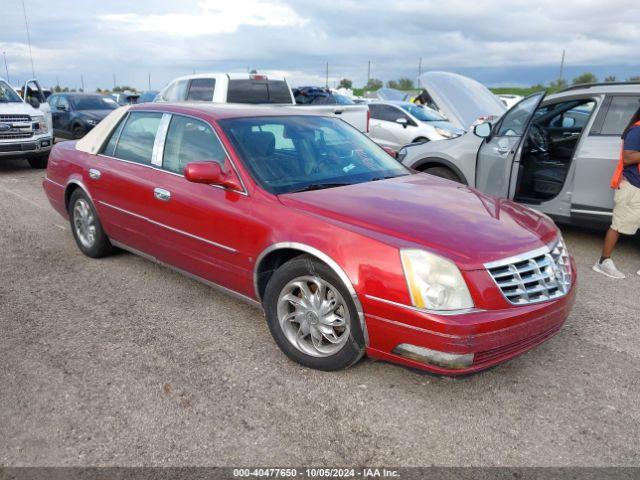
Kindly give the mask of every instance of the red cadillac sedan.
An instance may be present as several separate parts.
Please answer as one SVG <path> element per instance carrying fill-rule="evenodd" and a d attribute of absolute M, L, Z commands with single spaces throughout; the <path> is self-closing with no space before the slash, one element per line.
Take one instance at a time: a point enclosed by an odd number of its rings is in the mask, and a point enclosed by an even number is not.
<path fill-rule="evenodd" d="M 548 217 L 504 199 L 494 198 L 457 183 L 408 170 L 368 138 L 341 120 L 301 114 L 291 109 L 193 104 L 147 104 L 116 110 L 80 141 L 56 144 L 51 153 L 43 186 L 53 207 L 69 221 L 77 246 L 87 257 L 102 257 L 121 247 L 196 278 L 263 309 L 275 342 L 288 357 L 306 366 L 328 371 L 348 367 L 366 355 L 442 374 L 464 374 L 490 367 L 540 344 L 558 332 L 570 312 L 576 293 L 576 268 L 555 225 Z"/>

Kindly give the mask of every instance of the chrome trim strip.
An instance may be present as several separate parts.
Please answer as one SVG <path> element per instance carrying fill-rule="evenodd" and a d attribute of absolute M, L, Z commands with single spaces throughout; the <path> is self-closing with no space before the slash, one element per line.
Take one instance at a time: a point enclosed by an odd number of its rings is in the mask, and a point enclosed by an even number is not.
<path fill-rule="evenodd" d="M 167 113 L 163 113 L 157 130 L 153 147 L 152 154 L 151 164 L 161 167 L 163 163 L 164 149 L 165 142 L 167 133 L 172 116 L 171 114 Z"/>
<path fill-rule="evenodd" d="M 586 214 L 592 215 L 607 216 L 611 217 L 613 215 L 612 212 L 598 211 L 591 210 L 575 209 L 571 209 L 570 211 L 571 213 Z"/>
<path fill-rule="evenodd" d="M 49 182 L 59 187 L 64 189 L 65 187 L 66 186 L 52 180 L 45 175 L 44 180 Z"/>
<path fill-rule="evenodd" d="M 544 255 L 551 252 L 550 251 L 554 249 L 548 245 L 542 247 L 519 254 L 506 258 L 486 263 L 484 265 L 485 268 L 488 269 L 499 267 L 528 260 L 535 257 Z M 556 240 L 550 244 L 554 247 L 558 240 Z"/>
<path fill-rule="evenodd" d="M 365 318 L 364 311 L 361 303 L 351 281 L 346 273 L 333 259 L 326 254 L 315 248 L 305 244 L 294 242 L 280 242 L 271 245 L 263 250 L 257 258 L 254 267 L 254 272 L 253 277 L 255 294 L 258 301 L 262 300 L 259 293 L 258 282 L 258 269 L 261 262 L 268 254 L 280 249 L 293 249 L 302 251 L 316 257 L 328 265 L 339 277 L 349 292 L 357 311 L 365 342 L 365 347 L 369 347 L 369 338 Z"/>
<path fill-rule="evenodd" d="M 193 279 L 206 285 L 258 308 L 262 311 L 262 307 L 261 303 L 245 295 L 232 290 L 213 282 L 161 261 L 150 255 L 117 241 L 111 240 L 112 244 L 117 247 L 151 261 L 176 272 Z"/>
<path fill-rule="evenodd" d="M 443 311 L 423 309 L 417 307 L 396 302 L 386 299 L 367 294 L 364 294 L 365 298 L 383 303 L 389 304 L 395 306 L 420 313 L 427 314 L 446 316 L 467 314 L 484 312 L 485 310 L 476 308 L 472 308 L 453 310 L 447 310 Z"/>
<path fill-rule="evenodd" d="M 238 250 L 227 246 L 192 234 L 161 223 L 144 216 L 113 205 L 103 201 L 97 202 L 107 207 L 121 212 L 135 217 L 166 229 L 188 237 L 234 253 L 238 253 Z"/>

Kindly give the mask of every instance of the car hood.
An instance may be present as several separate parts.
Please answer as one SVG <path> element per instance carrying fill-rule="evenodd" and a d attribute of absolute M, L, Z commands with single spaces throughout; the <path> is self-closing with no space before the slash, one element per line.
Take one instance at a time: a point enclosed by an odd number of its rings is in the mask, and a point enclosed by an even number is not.
<path fill-rule="evenodd" d="M 414 174 L 397 178 L 314 191 L 279 195 L 280 202 L 289 207 L 304 211 L 399 248 L 423 248 L 449 258 L 464 270 L 484 269 L 483 264 L 539 248 L 553 241 L 557 235 L 557 230 L 553 222 L 545 216 L 505 199 L 499 199 L 454 182 L 425 174 Z"/>
<path fill-rule="evenodd" d="M 22 102 L 12 102 L 8 103 L 0 103 L 0 114 L 5 115 L 30 115 L 32 116 L 43 115 L 43 112 L 37 109 L 35 109 L 29 104 Z"/>
<path fill-rule="evenodd" d="M 457 127 L 448 121 L 426 121 L 422 123 L 448 131 L 455 133 L 457 135 L 461 135 L 465 133 L 465 130 Z"/>
<path fill-rule="evenodd" d="M 466 130 L 480 117 L 487 116 L 501 116 L 506 110 L 505 106 L 488 88 L 471 78 L 448 72 L 428 72 L 419 76 L 420 84 L 431 96 L 442 113 L 456 126 Z"/>

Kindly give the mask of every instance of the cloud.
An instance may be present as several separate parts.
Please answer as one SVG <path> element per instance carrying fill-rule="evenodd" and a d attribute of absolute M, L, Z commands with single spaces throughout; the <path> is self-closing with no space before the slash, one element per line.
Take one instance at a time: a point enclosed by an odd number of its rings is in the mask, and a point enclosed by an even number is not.
<path fill-rule="evenodd" d="M 143 32 L 161 33 L 169 35 L 190 37 L 194 36 L 215 35 L 236 32 L 240 26 L 283 27 L 304 26 L 308 21 L 299 16 L 289 5 L 275 1 L 246 0 L 239 2 L 230 2 L 226 0 L 207 0 L 199 2 L 193 13 L 139 14 L 130 13 L 101 15 L 100 20 L 110 23 L 117 27 Z"/>

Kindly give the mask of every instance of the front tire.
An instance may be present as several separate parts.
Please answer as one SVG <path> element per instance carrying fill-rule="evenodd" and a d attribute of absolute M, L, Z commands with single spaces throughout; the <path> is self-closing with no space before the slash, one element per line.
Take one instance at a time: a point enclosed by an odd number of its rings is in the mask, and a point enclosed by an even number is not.
<path fill-rule="evenodd" d="M 42 155 L 35 157 L 31 157 L 27 159 L 27 160 L 29 164 L 32 169 L 43 169 L 47 167 L 48 160 L 49 154 L 44 154 L 46 155 Z"/>
<path fill-rule="evenodd" d="M 346 368 L 357 362 L 364 353 L 364 338 L 356 308 L 349 292 L 334 271 L 325 264 L 307 255 L 292 259 L 284 264 L 273 274 L 266 288 L 263 303 L 269 328 L 276 343 L 289 358 L 306 367 L 327 371 L 332 371 Z"/>
<path fill-rule="evenodd" d="M 72 129 L 72 136 L 74 140 L 78 140 L 82 138 L 83 138 L 86 133 L 86 129 L 81 125 L 75 125 Z"/>
<path fill-rule="evenodd" d="M 96 210 L 88 196 L 82 189 L 78 188 L 72 194 L 69 203 L 69 216 L 71 229 L 78 248 L 86 255 L 92 258 L 99 258 L 108 255 L 112 252 L 113 248 L 100 223 Z"/>

